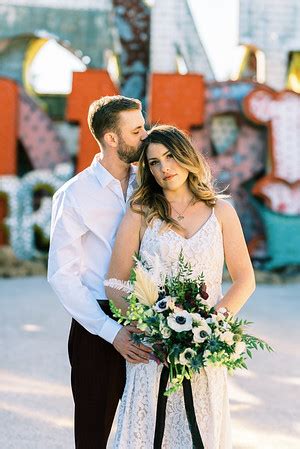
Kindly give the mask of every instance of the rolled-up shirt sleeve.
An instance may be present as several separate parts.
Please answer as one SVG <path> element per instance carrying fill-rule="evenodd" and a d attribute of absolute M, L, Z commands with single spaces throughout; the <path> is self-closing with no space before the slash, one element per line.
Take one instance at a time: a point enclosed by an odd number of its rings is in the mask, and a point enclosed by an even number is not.
<path fill-rule="evenodd" d="M 116 336 L 122 326 L 105 314 L 88 288 L 82 284 L 80 272 L 82 260 L 82 238 L 89 230 L 85 224 L 72 196 L 64 191 L 58 191 L 53 198 L 50 244 L 48 264 L 48 281 L 68 313 L 88 331 L 93 334 L 98 335 L 112 344 Z"/>

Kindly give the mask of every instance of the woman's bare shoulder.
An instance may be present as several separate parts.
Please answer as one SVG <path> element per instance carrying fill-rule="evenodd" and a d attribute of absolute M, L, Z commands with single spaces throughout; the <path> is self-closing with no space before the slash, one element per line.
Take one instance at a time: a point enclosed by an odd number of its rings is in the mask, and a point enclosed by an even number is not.
<path fill-rule="evenodd" d="M 237 215 L 236 211 L 231 202 L 227 199 L 223 199 L 219 198 L 221 199 L 217 199 L 215 207 L 214 206 L 215 213 L 217 217 L 223 224 L 229 220 L 233 220 L 232 219 L 237 217 Z"/>

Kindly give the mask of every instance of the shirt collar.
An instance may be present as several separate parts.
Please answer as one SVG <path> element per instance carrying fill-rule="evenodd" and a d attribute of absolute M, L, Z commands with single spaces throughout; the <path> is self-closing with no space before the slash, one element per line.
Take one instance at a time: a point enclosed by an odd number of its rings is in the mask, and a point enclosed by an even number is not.
<path fill-rule="evenodd" d="M 101 163 L 101 159 L 99 155 L 100 154 L 96 154 L 92 162 L 91 167 L 95 175 L 102 186 L 104 188 L 108 186 L 111 182 L 115 182 L 117 179 L 113 177 L 113 175 L 106 169 L 105 169 Z M 130 168 L 129 181 L 129 185 L 130 185 L 134 182 L 135 182 L 137 170 L 137 166 L 131 165 Z"/>

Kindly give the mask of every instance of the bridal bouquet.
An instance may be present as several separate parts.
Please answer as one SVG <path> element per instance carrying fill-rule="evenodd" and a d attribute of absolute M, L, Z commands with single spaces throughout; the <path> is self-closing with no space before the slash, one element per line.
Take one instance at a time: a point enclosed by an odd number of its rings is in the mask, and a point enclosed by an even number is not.
<path fill-rule="evenodd" d="M 193 277 L 192 267 L 184 259 L 180 252 L 177 266 L 172 275 L 164 275 L 158 259 L 151 266 L 136 258 L 136 264 L 132 270 L 130 280 L 126 283 L 115 279 L 105 280 L 105 285 L 125 291 L 128 309 L 125 317 L 110 300 L 110 305 L 114 315 L 124 325 L 134 323 L 141 332 L 133 335 L 136 344 L 141 342 L 151 344 L 156 359 L 169 367 L 169 384 L 165 394 L 167 396 L 174 392 L 182 385 L 184 378 L 191 379 L 192 375 L 203 367 L 210 366 L 226 367 L 231 371 L 240 368 L 247 368 L 246 363 L 247 356 L 252 357 L 252 349 L 262 349 L 273 350 L 265 341 L 247 333 L 246 329 L 250 322 L 231 316 L 225 308 L 217 310 L 209 305 L 209 295 L 206 289 L 204 275 Z"/>

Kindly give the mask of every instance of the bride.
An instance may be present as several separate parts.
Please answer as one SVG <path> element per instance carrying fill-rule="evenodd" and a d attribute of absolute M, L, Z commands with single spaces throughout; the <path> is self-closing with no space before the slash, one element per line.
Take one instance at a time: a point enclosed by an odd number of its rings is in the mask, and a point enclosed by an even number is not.
<path fill-rule="evenodd" d="M 151 256 L 158 256 L 162 264 L 171 270 L 177 262 L 180 251 L 191 264 L 196 276 L 204 272 L 210 304 L 218 308 L 225 307 L 235 315 L 253 292 L 255 285 L 254 274 L 239 220 L 233 207 L 214 191 L 209 168 L 203 156 L 197 155 L 187 136 L 175 127 L 163 125 L 152 128 L 143 144 L 138 173 L 139 186 L 131 199 L 130 205 L 118 232 L 107 277 L 127 281 L 133 264 L 133 255 L 138 252 L 142 259 Z M 162 366 L 151 359 L 148 363 L 134 364 L 128 358 L 126 384 L 119 412 L 117 429 L 113 447 L 117 449 L 153 449 L 154 445 L 157 400 Z M 205 449 L 228 449 L 232 448 L 226 369 L 222 367 L 204 367 L 191 380 L 196 419 Z M 194 448 L 186 415 L 182 389 L 169 397 L 167 402 L 164 435 L 162 449 L 190 449 Z M 125 313 L 127 305 L 120 291 L 107 286 L 107 296 Z M 232 280 L 232 285 L 223 297 L 221 287 L 224 258 Z"/>

